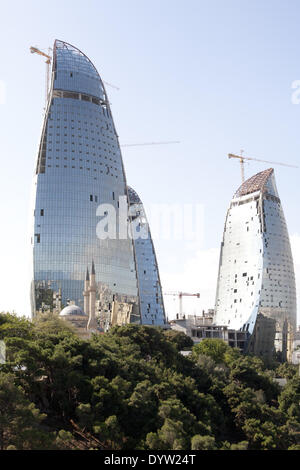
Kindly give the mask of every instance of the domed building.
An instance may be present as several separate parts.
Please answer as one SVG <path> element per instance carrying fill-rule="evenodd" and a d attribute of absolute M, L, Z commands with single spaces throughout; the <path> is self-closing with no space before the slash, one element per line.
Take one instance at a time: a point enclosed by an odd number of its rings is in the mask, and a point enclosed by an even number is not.
<path fill-rule="evenodd" d="M 68 305 L 60 312 L 59 317 L 69 322 L 74 327 L 77 334 L 82 338 L 89 338 L 89 332 L 87 329 L 87 325 L 89 317 L 76 305 Z"/>
<path fill-rule="evenodd" d="M 87 316 L 78 306 L 74 305 L 69 305 L 66 307 L 60 312 L 60 316 L 71 316 L 75 315 L 78 319 L 79 316 L 82 316 L 87 317 Z"/>
<path fill-rule="evenodd" d="M 69 322 L 74 328 L 79 337 L 86 339 L 90 338 L 92 333 L 97 334 L 103 331 L 98 325 L 95 313 L 96 297 L 95 267 L 93 260 L 92 260 L 92 266 L 91 275 L 89 275 L 89 271 L 87 268 L 86 278 L 84 285 L 83 297 L 84 297 L 84 311 L 74 303 L 68 305 L 59 313 L 59 317 Z"/>

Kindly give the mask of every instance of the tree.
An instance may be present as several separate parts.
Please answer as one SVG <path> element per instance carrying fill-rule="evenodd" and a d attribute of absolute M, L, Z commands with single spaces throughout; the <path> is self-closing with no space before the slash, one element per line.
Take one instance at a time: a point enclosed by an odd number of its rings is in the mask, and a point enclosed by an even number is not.
<path fill-rule="evenodd" d="M 12 446 L 19 450 L 53 448 L 54 444 L 54 435 L 45 432 L 40 425 L 46 416 L 40 413 L 33 403 L 30 403 L 26 397 L 21 387 L 15 385 L 13 375 L 0 372 L 0 449 L 2 450 Z"/>
<path fill-rule="evenodd" d="M 114 337 L 121 338 L 128 338 L 132 342 L 139 346 L 141 356 L 148 361 L 152 359 L 156 361 L 160 361 L 167 366 L 172 366 L 178 357 L 178 352 L 174 344 L 169 341 L 166 341 L 163 331 L 160 327 L 154 327 L 143 325 L 139 326 L 133 324 L 129 324 L 124 326 L 116 326 L 112 328 L 108 334 Z"/>
<path fill-rule="evenodd" d="M 230 445 L 230 450 L 248 450 L 249 443 L 246 441 L 242 441 L 238 443 L 234 443 Z"/>
<path fill-rule="evenodd" d="M 158 401 L 155 395 L 152 384 L 149 380 L 144 380 L 136 385 L 133 392 L 127 401 L 126 420 L 126 427 L 133 436 L 136 432 L 147 433 L 157 426 L 158 416 L 157 418 L 158 408 Z"/>
<path fill-rule="evenodd" d="M 230 366 L 230 381 L 233 382 L 234 381 L 245 384 L 248 387 L 255 390 L 263 390 L 267 401 L 270 402 L 277 397 L 279 390 L 278 386 L 268 374 L 264 373 L 264 365 L 262 361 L 258 358 L 249 356 L 239 356 Z"/>
<path fill-rule="evenodd" d="M 21 338 L 26 339 L 30 339 L 33 337 L 32 330 L 32 326 L 27 317 L 19 317 L 15 314 L 6 313 L 0 313 L 0 339 L 5 339 L 13 337 Z"/>
<path fill-rule="evenodd" d="M 281 393 L 278 399 L 279 403 L 280 410 L 286 413 L 290 418 L 294 418 L 300 421 L 300 377 L 297 376 L 290 380 L 286 386 Z"/>
<path fill-rule="evenodd" d="M 101 438 L 110 449 L 121 449 L 124 438 L 124 435 L 118 421 L 117 417 L 114 415 L 107 418 L 104 422 L 94 426 L 94 430 L 97 435 Z"/>
<path fill-rule="evenodd" d="M 275 370 L 276 377 L 280 377 L 285 378 L 288 380 L 292 379 L 293 378 L 298 375 L 298 370 L 299 366 L 294 364 L 286 363 L 287 362 L 280 364 Z"/>
<path fill-rule="evenodd" d="M 194 343 L 192 339 L 188 336 L 182 332 L 177 331 L 170 329 L 169 330 L 165 330 L 163 333 L 166 339 L 170 342 L 175 345 L 175 346 L 178 352 L 179 351 L 186 349 L 191 349 L 194 345 Z"/>
<path fill-rule="evenodd" d="M 266 450 L 277 450 L 285 448 L 283 441 L 284 437 L 279 427 L 275 423 L 268 421 L 263 422 L 259 419 L 252 418 L 246 420 L 244 425 L 243 430 L 248 439 L 251 449 Z"/>
<path fill-rule="evenodd" d="M 216 363 L 220 363 L 224 361 L 224 356 L 230 347 L 221 339 L 204 339 L 193 347 L 193 355 L 197 357 L 200 355 L 205 355 L 211 357 Z"/>
<path fill-rule="evenodd" d="M 199 435 L 194 435 L 191 441 L 191 450 L 212 450 L 216 449 L 216 447 L 215 438 L 211 436 L 207 435 L 203 436 Z"/>
<path fill-rule="evenodd" d="M 255 449 L 296 449 L 300 444 L 300 419 L 299 412 L 300 390 L 299 377 L 293 376 L 282 391 L 273 380 L 274 370 L 268 370 L 259 358 L 243 355 L 220 340 L 206 340 L 194 347 L 192 356 L 184 357 L 179 353 L 186 339 L 177 333 L 164 332 L 159 328 L 137 325 L 116 327 L 106 334 L 95 335 L 88 341 L 80 339 L 65 322 L 53 315 L 44 315 L 32 322 L 12 315 L 0 314 L 0 337 L 5 340 L 8 361 L 0 367 L 0 419 L 1 447 L 7 449 L 48 449 L 52 448 L 91 449 L 151 449 L 155 450 L 224 449 L 234 450 Z M 290 373 L 292 369 L 282 367 L 283 373 Z"/>
<path fill-rule="evenodd" d="M 80 403 L 78 407 L 76 409 L 76 416 L 78 417 L 79 425 L 83 428 L 89 430 L 91 430 L 93 425 L 94 420 L 94 416 L 92 412 L 90 403 Z"/>

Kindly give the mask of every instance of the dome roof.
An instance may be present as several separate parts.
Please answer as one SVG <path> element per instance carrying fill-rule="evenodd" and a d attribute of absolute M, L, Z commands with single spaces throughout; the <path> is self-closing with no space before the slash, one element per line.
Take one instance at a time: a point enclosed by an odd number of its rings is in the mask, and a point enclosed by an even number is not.
<path fill-rule="evenodd" d="M 69 305 L 62 310 L 59 315 L 62 316 L 76 315 L 79 316 L 87 316 L 78 306 L 74 305 Z"/>

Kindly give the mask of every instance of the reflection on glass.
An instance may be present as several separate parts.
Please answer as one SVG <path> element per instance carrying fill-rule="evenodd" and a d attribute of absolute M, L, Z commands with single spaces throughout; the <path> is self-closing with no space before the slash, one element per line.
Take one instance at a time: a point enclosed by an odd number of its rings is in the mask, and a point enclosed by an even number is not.
<path fill-rule="evenodd" d="M 100 313 L 105 317 L 106 324 L 111 324 L 114 302 L 130 302 L 132 312 L 126 317 L 130 321 L 140 322 L 137 280 L 132 239 L 98 240 L 96 233 L 96 226 L 100 219 L 96 215 L 97 206 L 102 203 L 113 204 L 118 215 L 118 202 L 120 196 L 127 196 L 126 181 L 119 144 L 106 93 L 102 80 L 94 66 L 84 54 L 73 46 L 61 41 L 55 41 L 53 52 L 52 84 L 42 132 L 36 167 L 34 182 L 34 224 L 32 236 L 33 262 L 33 279 L 31 291 L 32 313 L 62 308 L 70 304 L 76 304 L 83 310 L 83 292 L 86 269 L 94 260 L 98 293 L 96 299 L 101 307 L 100 290 L 107 289 L 109 299 Z"/>
<path fill-rule="evenodd" d="M 158 325 L 163 326 L 166 322 L 163 299 L 158 267 L 154 247 L 145 212 L 143 205 L 138 195 L 132 188 L 128 187 L 128 192 L 132 225 L 135 231 L 133 235 L 135 257 L 137 269 L 140 303 L 141 324 Z"/>

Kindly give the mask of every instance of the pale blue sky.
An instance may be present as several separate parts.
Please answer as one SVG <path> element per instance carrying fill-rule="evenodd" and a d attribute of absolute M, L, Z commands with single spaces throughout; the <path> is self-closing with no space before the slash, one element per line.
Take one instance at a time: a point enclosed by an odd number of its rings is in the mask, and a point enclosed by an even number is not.
<path fill-rule="evenodd" d="M 205 209 L 204 243 L 200 246 L 177 242 L 156 241 L 156 249 L 165 290 L 181 289 L 194 291 L 211 290 L 206 303 L 197 305 L 214 307 L 214 286 L 202 286 L 208 272 L 216 259 L 222 235 L 226 211 L 232 195 L 240 183 L 239 162 L 227 160 L 227 154 L 245 149 L 245 155 L 300 165 L 300 105 L 291 104 L 292 82 L 300 79 L 300 30 L 299 26 L 300 0 L 284 0 L 120 0 L 10 1 L 1 0 L 0 21 L 0 83 L 6 84 L 6 100 L 0 107 L 0 151 L 1 165 L 0 180 L 1 240 L 0 309 L 15 309 L 20 313 L 27 312 L 27 287 L 24 281 L 26 269 L 25 247 L 31 182 L 42 120 L 42 110 L 44 103 L 44 63 L 41 57 L 28 53 L 31 45 L 46 49 L 57 38 L 73 44 L 89 56 L 105 80 L 119 87 L 120 91 L 107 87 L 117 130 L 122 143 L 174 140 L 181 141 L 178 145 L 124 148 L 123 155 L 128 183 L 139 193 L 145 204 L 181 202 L 203 204 Z M 274 166 L 279 192 L 296 252 L 300 254 L 299 186 L 300 170 Z M 266 164 L 251 163 L 246 169 L 247 176 L 266 168 Z M 188 278 L 189 267 L 194 261 L 192 277 Z"/>

